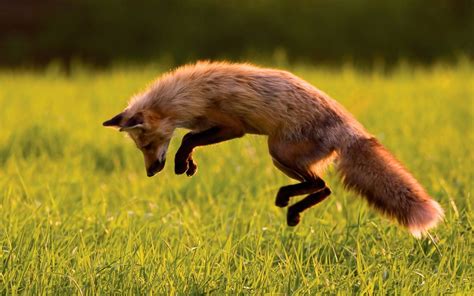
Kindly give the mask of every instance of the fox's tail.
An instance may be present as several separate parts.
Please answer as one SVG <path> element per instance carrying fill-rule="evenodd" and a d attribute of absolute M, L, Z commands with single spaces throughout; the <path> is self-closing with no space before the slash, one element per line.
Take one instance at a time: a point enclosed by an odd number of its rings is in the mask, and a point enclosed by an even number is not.
<path fill-rule="evenodd" d="M 364 196 L 371 205 L 389 217 L 394 218 L 403 226 L 407 227 L 414 236 L 419 238 L 444 218 L 443 210 L 439 204 L 430 197 L 415 179 L 375 138 L 360 139 L 339 153 L 340 158 L 338 168 L 343 177 L 346 186 Z"/>

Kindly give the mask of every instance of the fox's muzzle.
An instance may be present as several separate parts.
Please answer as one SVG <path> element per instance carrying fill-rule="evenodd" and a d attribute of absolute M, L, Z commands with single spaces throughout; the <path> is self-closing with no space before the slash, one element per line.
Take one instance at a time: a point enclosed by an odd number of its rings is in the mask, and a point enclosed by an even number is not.
<path fill-rule="evenodd" d="M 150 177 L 154 176 L 155 174 L 159 172 L 164 168 L 165 164 L 165 160 L 161 160 L 159 159 L 155 161 L 151 166 L 147 168 L 147 176 Z"/>

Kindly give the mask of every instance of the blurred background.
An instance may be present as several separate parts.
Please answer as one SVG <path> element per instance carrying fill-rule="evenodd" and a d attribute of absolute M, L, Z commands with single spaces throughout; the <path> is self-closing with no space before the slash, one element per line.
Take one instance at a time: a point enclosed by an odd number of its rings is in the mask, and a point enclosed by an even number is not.
<path fill-rule="evenodd" d="M 0 295 L 150 295 L 267 295 L 474 295 L 473 272 L 474 245 L 472 188 L 474 183 L 474 0 L 74 0 L 0 0 Z M 274 198 L 281 186 L 295 183 L 273 166 L 265 137 L 255 135 L 200 149 L 194 156 L 200 171 L 192 178 L 174 175 L 173 158 L 186 131 L 180 128 L 171 143 L 166 168 L 156 177 L 147 179 L 141 152 L 122 134 L 102 127 L 102 122 L 122 111 L 131 95 L 168 68 L 199 59 L 245 61 L 287 69 L 338 100 L 412 172 L 431 196 L 445 208 L 446 220 L 424 240 L 415 241 L 403 230 L 376 213 L 352 192 L 345 190 L 334 168 L 323 177 L 334 193 L 328 200 L 306 212 L 298 228 L 286 227 L 286 210 L 274 206 Z"/>
<path fill-rule="evenodd" d="M 313 63 L 335 65 L 348 62 L 363 66 L 370 66 L 381 62 L 388 65 L 403 61 L 426 64 L 436 61 L 452 61 L 461 56 L 471 58 L 474 54 L 474 1 L 470 0 L 294 0 L 179 0 L 144 1 L 140 0 L 41 0 L 0 0 L 0 67 L 40 67 L 53 62 L 60 62 L 67 70 L 74 61 L 101 67 L 116 63 L 148 63 L 153 62 L 174 65 L 199 59 L 266 60 L 281 63 Z"/>

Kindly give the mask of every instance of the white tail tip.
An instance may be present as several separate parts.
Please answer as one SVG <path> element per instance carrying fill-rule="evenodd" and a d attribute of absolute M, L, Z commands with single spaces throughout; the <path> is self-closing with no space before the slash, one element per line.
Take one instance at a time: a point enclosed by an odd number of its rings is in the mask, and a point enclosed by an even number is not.
<path fill-rule="evenodd" d="M 415 238 L 419 239 L 425 236 L 428 232 L 428 230 L 436 226 L 439 222 L 443 220 L 444 216 L 444 212 L 441 206 L 435 201 L 430 199 L 426 201 L 419 207 L 415 209 L 412 213 L 411 220 L 408 226 L 408 228 L 411 233 Z"/>

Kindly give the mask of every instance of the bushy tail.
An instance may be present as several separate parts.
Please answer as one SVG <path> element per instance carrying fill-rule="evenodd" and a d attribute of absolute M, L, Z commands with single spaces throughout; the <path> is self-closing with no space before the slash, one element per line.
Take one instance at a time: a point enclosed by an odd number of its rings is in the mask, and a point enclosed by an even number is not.
<path fill-rule="evenodd" d="M 422 187 L 408 171 L 374 138 L 360 139 L 339 153 L 340 158 L 338 169 L 342 175 L 345 184 L 348 188 L 356 191 L 366 198 L 369 204 L 391 218 L 395 218 L 400 224 L 408 228 L 413 235 L 418 238 L 426 234 L 429 229 L 437 225 L 444 215 L 441 206 L 428 195 Z"/>

